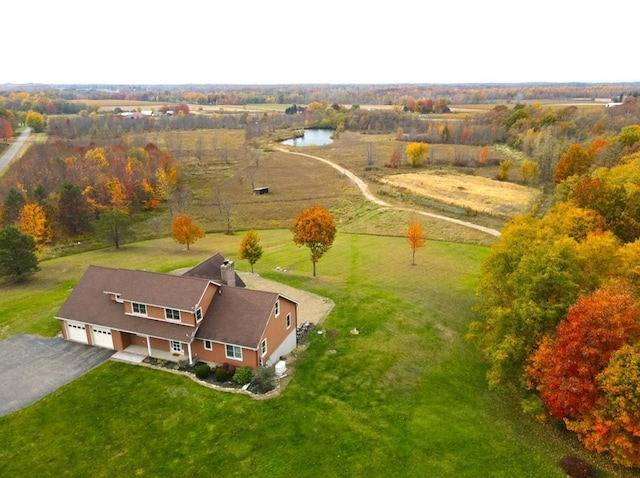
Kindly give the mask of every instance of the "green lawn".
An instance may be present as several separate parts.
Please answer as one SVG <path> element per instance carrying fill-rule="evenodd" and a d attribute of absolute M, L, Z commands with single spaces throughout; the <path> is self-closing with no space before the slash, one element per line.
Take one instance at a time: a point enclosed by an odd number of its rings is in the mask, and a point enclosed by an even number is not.
<path fill-rule="evenodd" d="M 411 249 L 404 238 L 338 234 L 335 245 L 318 264 L 318 277 L 313 279 L 307 250 L 295 247 L 288 231 L 265 231 L 260 234 L 265 253 L 254 269 L 264 276 L 330 297 L 337 304 L 323 326 L 338 331 L 335 346 L 326 335 L 311 334 L 309 347 L 298 359 L 293 379 L 278 397 L 264 401 L 207 389 L 182 376 L 110 361 L 24 410 L 0 418 L 0 471 L 1 476 L 194 477 L 563 477 L 556 463 L 568 452 L 585 457 L 579 446 L 556 430 L 520 414 L 516 402 L 502 392 L 488 391 L 484 378 L 485 368 L 474 349 L 462 339 L 471 319 L 480 262 L 488 251 L 486 247 L 431 241 L 417 253 L 417 266 L 411 266 Z M 88 263 L 163 271 L 194 264 L 217 250 L 235 261 L 238 269 L 249 270 L 247 262 L 236 260 L 241 233 L 234 236 L 211 235 L 195 244 L 189 252 L 167 239 L 127 245 L 122 251 L 103 250 L 42 262 L 42 269 L 25 287 L 3 287 L 0 297 L 0 323 L 5 337 L 18 332 L 56 333 L 57 323 L 51 318 Z M 597 476 L 629 476 L 608 467 Z M 286 274 L 273 271 L 277 266 L 287 269 Z M 360 335 L 348 333 L 358 327 Z"/>

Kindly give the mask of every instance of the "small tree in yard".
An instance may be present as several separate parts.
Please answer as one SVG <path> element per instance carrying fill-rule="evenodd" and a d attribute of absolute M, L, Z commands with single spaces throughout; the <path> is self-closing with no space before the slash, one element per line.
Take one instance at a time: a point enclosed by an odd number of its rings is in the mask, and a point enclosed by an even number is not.
<path fill-rule="evenodd" d="M 294 236 L 294 242 L 300 246 L 305 245 L 310 249 L 313 266 L 313 276 L 316 277 L 316 264 L 321 257 L 328 251 L 333 243 L 336 232 L 336 224 L 331 214 L 325 209 L 319 206 L 313 206 L 300 212 L 295 219 L 291 229 Z"/>
<path fill-rule="evenodd" d="M 248 231 L 244 236 L 240 248 L 239 255 L 240 259 L 247 259 L 251 266 L 251 272 L 254 273 L 254 264 L 262 257 L 263 250 L 259 242 L 259 236 L 257 232 L 253 231 Z"/>
<path fill-rule="evenodd" d="M 177 243 L 182 244 L 186 244 L 188 251 L 190 246 L 190 245 L 199 239 L 204 237 L 205 235 L 198 225 L 194 223 L 190 215 L 188 214 L 181 214 L 174 219 L 172 226 L 172 236 Z"/>
<path fill-rule="evenodd" d="M 112 243 L 118 249 L 125 240 L 132 236 L 132 232 L 130 228 L 131 220 L 129 216 L 120 210 L 114 209 L 102 213 L 99 218 L 96 230 L 97 234 L 104 239 Z"/>
<path fill-rule="evenodd" d="M 415 265 L 415 257 L 416 249 L 423 247 L 425 245 L 426 239 L 421 225 L 417 222 L 411 222 L 406 233 L 406 237 L 412 248 L 412 265 Z"/>
<path fill-rule="evenodd" d="M 0 276 L 7 276 L 12 277 L 17 282 L 21 282 L 27 277 L 33 274 L 39 270 L 38 261 L 36 254 L 36 241 L 32 236 L 22 233 L 16 226 L 7 226 L 0 233 Z"/>

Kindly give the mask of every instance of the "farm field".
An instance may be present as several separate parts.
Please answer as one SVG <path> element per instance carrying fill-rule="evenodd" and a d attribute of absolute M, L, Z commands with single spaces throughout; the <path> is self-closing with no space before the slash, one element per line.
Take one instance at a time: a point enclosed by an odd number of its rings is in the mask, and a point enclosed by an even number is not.
<path fill-rule="evenodd" d="M 482 177 L 429 171 L 418 173 L 406 173 L 391 175 L 381 179 L 382 183 L 405 189 L 419 196 L 432 199 L 445 204 L 450 204 L 458 207 L 481 212 L 500 217 L 511 218 L 516 215 L 529 212 L 533 206 L 539 202 L 542 194 L 540 190 L 512 183 L 492 180 Z"/>
<path fill-rule="evenodd" d="M 596 464 L 600 476 L 634 476 L 582 451 L 575 442 L 551 426 L 523 415 L 508 392 L 487 390 L 484 365 L 464 338 L 471 313 L 480 264 L 489 250 L 482 246 L 430 240 L 417 254 L 417 266 L 411 266 L 411 251 L 404 238 L 338 233 L 334 246 L 318 264 L 319 277 L 313 278 L 307 250 L 294 245 L 288 230 L 260 231 L 265 256 L 256 265 L 257 274 L 331 298 L 337 305 L 321 327 L 338 332 L 335 342 L 312 333 L 308 349 L 299 354 L 292 379 L 277 397 L 265 401 L 219 392 L 201 386 L 184 377 L 110 361 L 31 406 L 0 419 L 0 466 L 5 476 L 248 476 L 263 477 L 315 476 L 564 477 L 557 463 L 564 454 L 576 454 Z M 126 245 L 122 250 L 104 249 L 45 261 L 28 285 L 31 296 L 50 303 L 54 311 L 88 264 L 143 268 L 165 272 L 192 265 L 218 251 L 236 262 L 238 270 L 248 270 L 248 265 L 236 258 L 241 235 L 210 234 L 187 251 L 167 238 Z M 13 299 L 24 292 L 8 286 L 0 297 L 2 327 L 7 336 L 28 328 L 52 335 L 57 332 L 52 314 L 26 315 Z M 361 333 L 355 337 L 347 332 L 356 326 Z"/>

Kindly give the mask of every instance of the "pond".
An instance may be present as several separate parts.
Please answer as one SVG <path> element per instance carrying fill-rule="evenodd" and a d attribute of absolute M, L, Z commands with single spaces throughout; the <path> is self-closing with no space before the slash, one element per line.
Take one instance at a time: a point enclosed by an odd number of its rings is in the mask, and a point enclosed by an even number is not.
<path fill-rule="evenodd" d="M 290 146 L 318 146 L 327 145 L 332 143 L 333 130 L 327 129 L 304 129 L 304 136 L 283 141 L 282 144 Z"/>

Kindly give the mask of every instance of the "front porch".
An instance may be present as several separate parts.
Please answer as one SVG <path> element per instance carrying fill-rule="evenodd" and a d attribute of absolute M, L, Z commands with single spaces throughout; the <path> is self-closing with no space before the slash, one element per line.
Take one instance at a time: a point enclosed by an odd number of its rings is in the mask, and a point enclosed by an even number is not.
<path fill-rule="evenodd" d="M 141 357 L 140 361 L 147 357 L 149 357 L 174 362 L 178 362 L 182 360 L 190 361 L 190 358 L 187 354 L 173 353 L 169 351 L 161 350 L 150 348 L 140 345 L 130 345 L 122 351 L 123 353 Z M 191 363 L 196 360 L 191 356 Z"/>

